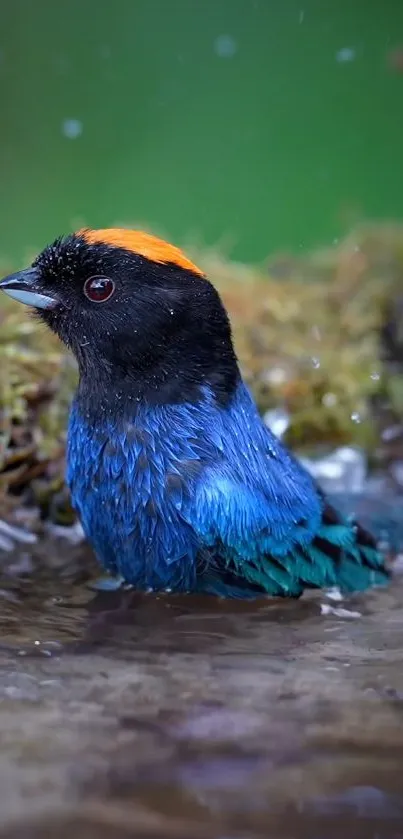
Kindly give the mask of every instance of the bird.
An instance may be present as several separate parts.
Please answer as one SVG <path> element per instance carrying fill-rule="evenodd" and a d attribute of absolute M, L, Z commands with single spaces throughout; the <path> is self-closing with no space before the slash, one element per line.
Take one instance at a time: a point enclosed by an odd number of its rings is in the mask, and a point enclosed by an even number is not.
<path fill-rule="evenodd" d="M 77 360 L 79 379 L 68 422 L 66 480 L 85 534 L 107 576 L 141 591 L 207 594 L 222 598 L 299 597 L 305 590 L 337 587 L 345 594 L 388 583 L 389 573 L 373 538 L 359 523 L 337 512 L 296 456 L 266 427 L 239 369 L 228 314 L 214 285 L 181 249 L 149 233 L 123 228 L 85 229 L 63 236 L 44 248 L 28 268 L 2 279 L 0 287 L 7 295 L 25 304 L 61 339 Z"/>

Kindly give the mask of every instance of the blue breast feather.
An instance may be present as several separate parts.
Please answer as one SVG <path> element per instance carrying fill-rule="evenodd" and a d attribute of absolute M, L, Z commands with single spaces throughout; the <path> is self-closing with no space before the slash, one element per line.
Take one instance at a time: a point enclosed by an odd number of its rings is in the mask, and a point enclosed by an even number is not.
<path fill-rule="evenodd" d="M 241 382 L 229 406 L 221 408 L 206 388 L 199 403 L 150 407 L 139 405 L 132 422 L 118 417 L 90 425 L 76 402 L 73 406 L 69 426 L 67 480 L 85 532 L 100 562 L 113 574 L 119 574 L 140 589 L 198 590 L 232 597 L 245 597 L 263 594 L 298 596 L 304 588 L 338 585 L 347 590 L 362 589 L 371 584 L 386 581 L 381 558 L 370 542 L 361 544 L 357 529 L 331 512 L 330 518 L 322 497 L 308 475 L 263 424 L 247 388 Z"/>

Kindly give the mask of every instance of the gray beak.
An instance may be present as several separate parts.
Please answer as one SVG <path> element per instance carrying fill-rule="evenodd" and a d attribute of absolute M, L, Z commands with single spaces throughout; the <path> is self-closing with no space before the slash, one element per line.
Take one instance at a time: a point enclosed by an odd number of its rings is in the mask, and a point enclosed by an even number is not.
<path fill-rule="evenodd" d="M 15 273 L 7 277 L 0 282 L 0 289 L 4 291 L 7 295 L 21 303 L 40 309 L 50 309 L 56 306 L 58 301 L 54 298 L 43 294 L 39 287 L 40 276 L 37 268 L 29 268 L 19 272 Z"/>

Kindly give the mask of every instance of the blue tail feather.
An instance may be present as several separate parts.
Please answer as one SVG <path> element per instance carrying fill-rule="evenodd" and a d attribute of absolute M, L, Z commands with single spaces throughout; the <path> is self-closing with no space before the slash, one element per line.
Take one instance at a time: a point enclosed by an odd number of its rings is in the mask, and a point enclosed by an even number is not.
<path fill-rule="evenodd" d="M 227 597 L 254 598 L 264 594 L 275 596 L 300 597 L 304 588 L 328 588 L 337 586 L 345 593 L 364 590 L 372 586 L 387 585 L 389 575 L 374 540 L 362 527 L 339 516 L 334 509 L 327 505 L 324 509 L 322 523 L 317 535 L 309 545 L 299 546 L 285 556 L 277 557 L 265 554 L 252 562 L 234 558 L 229 564 L 228 556 L 224 562 L 219 548 L 215 560 L 206 567 L 206 573 L 199 578 L 199 590 Z"/>

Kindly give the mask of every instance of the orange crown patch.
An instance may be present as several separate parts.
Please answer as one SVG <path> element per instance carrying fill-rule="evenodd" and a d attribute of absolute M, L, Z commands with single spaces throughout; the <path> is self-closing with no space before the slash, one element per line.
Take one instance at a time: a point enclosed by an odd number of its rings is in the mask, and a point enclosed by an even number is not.
<path fill-rule="evenodd" d="M 119 228 L 93 230 L 89 229 L 83 229 L 77 232 L 88 244 L 106 244 L 131 251 L 154 262 L 162 264 L 174 264 L 184 269 L 189 270 L 203 277 L 203 272 L 187 258 L 179 248 L 145 232 Z"/>

